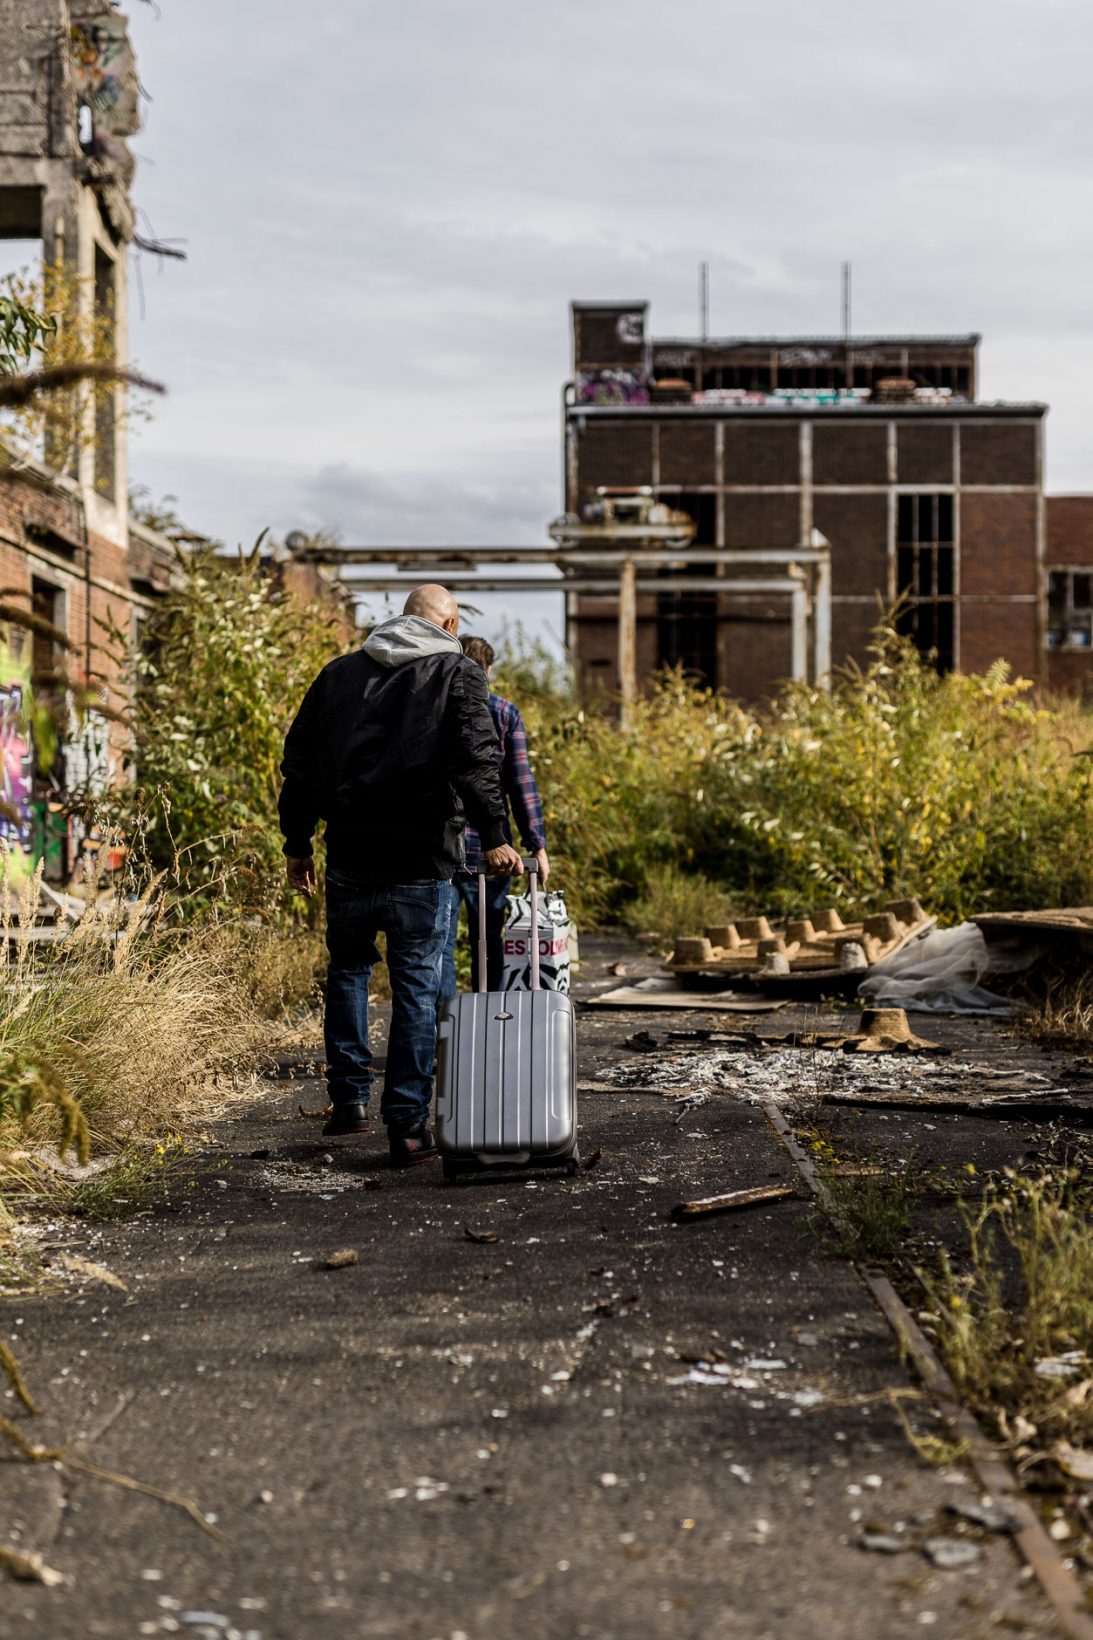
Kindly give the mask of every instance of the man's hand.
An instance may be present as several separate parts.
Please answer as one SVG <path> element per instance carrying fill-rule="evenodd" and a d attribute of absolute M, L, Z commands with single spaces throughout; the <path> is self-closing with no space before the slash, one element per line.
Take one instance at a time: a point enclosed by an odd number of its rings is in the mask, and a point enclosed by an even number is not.
<path fill-rule="evenodd" d="M 313 856 L 298 858 L 288 856 L 286 860 L 286 871 L 288 883 L 291 888 L 310 898 L 314 893 L 316 886 L 315 862 Z"/>
<path fill-rule="evenodd" d="M 534 851 L 534 857 L 538 866 L 538 881 L 540 887 L 545 888 L 547 884 L 550 872 L 550 867 L 547 852 L 545 847 Z"/>
<path fill-rule="evenodd" d="M 518 851 L 510 844 L 505 843 L 494 849 L 484 851 L 484 858 L 491 876 L 506 876 L 521 873 L 523 868 L 522 858 Z"/>

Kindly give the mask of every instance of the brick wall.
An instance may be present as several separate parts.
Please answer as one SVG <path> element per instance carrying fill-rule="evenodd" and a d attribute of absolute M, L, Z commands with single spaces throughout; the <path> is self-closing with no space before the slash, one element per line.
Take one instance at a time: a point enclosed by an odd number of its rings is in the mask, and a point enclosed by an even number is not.
<path fill-rule="evenodd" d="M 1033 485 L 1037 483 L 1037 460 L 1038 428 L 1034 425 L 1006 422 L 981 422 L 969 421 L 962 424 L 960 432 L 961 478 L 962 485 Z"/>
<path fill-rule="evenodd" d="M 1045 509 L 1046 513 L 1045 526 L 1046 541 L 1045 556 L 1047 566 L 1093 566 L 1093 494 L 1084 495 L 1046 496 Z"/>
<path fill-rule="evenodd" d="M 797 422 L 768 425 L 757 423 L 727 421 L 725 429 L 724 480 L 728 484 L 773 485 L 797 485 L 800 481 L 800 430 Z"/>
<path fill-rule="evenodd" d="M 813 427 L 813 482 L 817 485 L 885 485 L 888 477 L 888 430 L 885 422 L 854 424 L 837 422 L 816 422 Z"/>
<path fill-rule="evenodd" d="M 799 495 L 795 493 L 755 494 L 735 491 L 724 498 L 724 531 L 725 545 L 730 548 L 765 547 L 791 547 L 799 544 L 801 533 L 800 506 Z"/>
<path fill-rule="evenodd" d="M 772 692 L 778 680 L 791 674 L 791 622 L 783 613 L 787 600 L 779 599 L 776 604 L 756 599 L 736 600 L 718 628 L 718 687 L 745 702 L 757 702 Z"/>
<path fill-rule="evenodd" d="M 888 498 L 884 491 L 862 494 L 815 494 L 813 506 L 814 523 L 832 543 L 832 586 L 834 594 L 868 594 L 887 588 L 888 566 Z"/>
<path fill-rule="evenodd" d="M 580 439 L 578 449 L 578 489 L 585 498 L 598 486 L 637 486 L 651 484 L 653 472 L 652 451 L 652 423 L 645 420 L 627 423 L 599 421 L 589 423 Z"/>
<path fill-rule="evenodd" d="M 897 481 L 901 484 L 951 484 L 953 480 L 953 431 L 949 424 L 903 422 L 897 425 Z"/>
<path fill-rule="evenodd" d="M 960 502 L 962 595 L 969 602 L 957 622 L 966 639 L 955 660 L 965 671 L 1004 655 L 1025 675 L 1040 676 L 1039 423 L 1003 417 L 964 420 L 949 412 L 893 410 L 891 417 L 853 419 L 853 412 L 811 414 L 812 489 L 801 488 L 801 416 L 748 416 L 746 412 L 589 417 L 576 437 L 579 486 L 585 495 L 597 485 L 649 485 L 656 470 L 662 487 L 682 486 L 712 511 L 720 484 L 721 540 L 726 548 L 793 547 L 812 523 L 831 540 L 833 551 L 832 655 L 836 666 L 848 657 L 863 658 L 881 604 L 895 585 L 889 538 L 894 505 L 889 478 L 890 429 L 895 428 L 896 484 L 926 488 L 952 486 L 956 441 L 962 461 Z M 722 687 L 754 691 L 789 666 L 780 636 L 760 623 L 744 622 L 749 632 L 719 646 Z M 1074 497 L 1047 514 L 1054 538 L 1048 559 L 1093 563 L 1093 498 Z M 724 451 L 719 473 L 718 438 Z"/>
<path fill-rule="evenodd" d="M 1022 605 L 1000 600 L 979 602 L 962 601 L 960 608 L 959 666 L 963 672 L 981 672 L 1001 657 L 1008 661 L 1015 675 L 1036 679 L 1041 672 L 1038 644 L 1037 607 L 1033 604 Z"/>
<path fill-rule="evenodd" d="M 716 481 L 716 434 L 713 424 L 666 420 L 659 427 L 659 476 L 661 485 L 707 485 Z"/>
<path fill-rule="evenodd" d="M 961 591 L 964 596 L 1032 595 L 1038 592 L 1037 539 L 1037 505 L 1035 495 L 994 495 L 979 493 L 962 493 L 960 507 L 961 564 Z"/>

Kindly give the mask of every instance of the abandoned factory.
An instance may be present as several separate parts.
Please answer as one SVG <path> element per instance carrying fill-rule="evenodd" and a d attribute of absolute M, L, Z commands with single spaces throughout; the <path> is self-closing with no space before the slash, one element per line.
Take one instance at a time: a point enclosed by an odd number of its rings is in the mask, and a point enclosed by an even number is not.
<path fill-rule="evenodd" d="M 678 557 L 669 545 L 635 555 L 631 665 L 638 681 L 666 665 L 679 665 L 728 693 L 753 699 L 787 676 L 818 677 L 847 660 L 862 660 L 881 608 L 896 606 L 899 626 L 944 669 L 980 670 L 1002 656 L 1022 676 L 1080 693 L 1093 687 L 1093 496 L 1046 496 L 1043 485 L 1044 403 L 981 402 L 977 392 L 979 335 L 697 339 L 649 336 L 645 302 L 572 304 L 572 378 L 565 391 L 565 515 L 552 533 L 567 544 L 647 521 L 652 546 L 657 518 L 682 524 L 689 549 Z M 567 639 L 583 682 L 615 691 L 628 660 L 619 651 L 619 593 L 583 580 L 567 597 Z"/>

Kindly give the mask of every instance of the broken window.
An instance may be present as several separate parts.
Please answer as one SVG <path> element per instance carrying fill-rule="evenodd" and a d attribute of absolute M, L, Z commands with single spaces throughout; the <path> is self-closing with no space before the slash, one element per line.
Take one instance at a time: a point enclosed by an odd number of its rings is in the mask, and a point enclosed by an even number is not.
<path fill-rule="evenodd" d="M 955 663 L 955 604 L 956 582 L 953 495 L 932 493 L 928 494 L 901 494 L 898 499 L 897 528 L 897 592 L 901 602 L 897 617 L 897 629 L 912 638 L 921 654 L 933 657 L 939 672 L 951 671 Z"/>
<path fill-rule="evenodd" d="M 34 576 L 31 589 L 32 597 L 31 606 L 36 625 L 32 632 L 31 651 L 32 687 L 39 698 L 49 699 L 56 690 L 60 654 L 59 641 L 41 622 L 60 631 L 64 630 L 64 595 L 60 587 Z"/>
<path fill-rule="evenodd" d="M 657 621 L 657 658 L 659 667 L 681 667 L 689 675 L 711 688 L 717 685 L 717 596 L 710 593 L 671 592 L 659 595 Z M 697 521 L 694 545 L 716 547 L 717 498 L 712 494 L 685 493 L 670 498 L 672 506 L 687 513 Z M 715 574 L 715 564 L 690 564 L 665 569 L 664 574 L 678 579 L 681 575 L 705 577 Z"/>
<path fill-rule="evenodd" d="M 1087 567 L 1052 569 L 1048 577 L 1048 620 L 1047 643 L 1050 648 L 1093 649 L 1093 568 Z"/>

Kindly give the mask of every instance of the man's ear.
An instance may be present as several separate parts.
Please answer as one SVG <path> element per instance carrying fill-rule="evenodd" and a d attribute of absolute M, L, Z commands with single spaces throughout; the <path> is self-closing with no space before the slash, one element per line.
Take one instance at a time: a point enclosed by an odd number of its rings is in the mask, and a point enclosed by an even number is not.
<path fill-rule="evenodd" d="M 459 618 L 457 613 L 450 615 L 443 624 L 443 629 L 453 636 L 456 636 L 458 632 Z"/>

